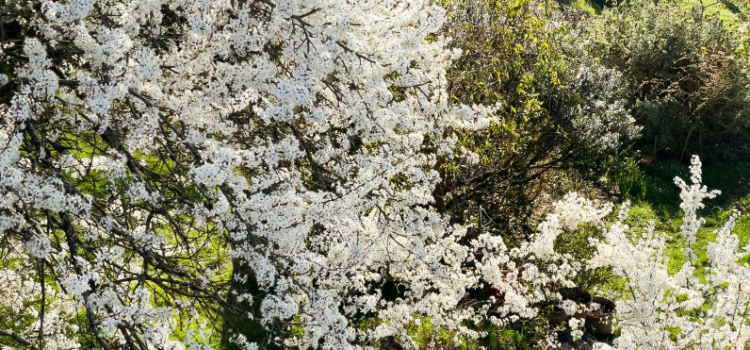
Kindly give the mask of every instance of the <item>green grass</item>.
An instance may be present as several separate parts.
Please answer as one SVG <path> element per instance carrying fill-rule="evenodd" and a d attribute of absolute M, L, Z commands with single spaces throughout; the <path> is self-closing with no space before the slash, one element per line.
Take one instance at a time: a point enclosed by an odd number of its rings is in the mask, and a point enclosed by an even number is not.
<path fill-rule="evenodd" d="M 639 166 L 631 161 L 629 165 L 613 176 L 614 180 L 623 191 L 623 198 L 633 201 L 627 223 L 637 232 L 643 232 L 648 226 L 649 221 L 653 221 L 657 231 L 666 233 L 669 237 L 665 254 L 668 258 L 668 271 L 675 274 L 685 262 L 686 239 L 679 233 L 683 214 L 680 208 L 679 188 L 674 184 L 674 178 L 678 176 L 689 182 L 689 173 L 687 165 L 674 161 L 658 163 L 647 166 Z M 716 239 L 716 230 L 722 227 L 734 210 L 738 207 L 736 203 L 750 208 L 750 159 L 744 159 L 733 164 L 707 164 L 703 166 L 703 184 L 710 189 L 719 189 L 722 193 L 716 198 L 703 201 L 706 207 L 698 213 L 706 222 L 697 233 L 696 242 L 693 247 L 696 254 L 696 276 L 702 279 L 709 264 L 706 250 L 709 243 Z M 740 237 L 740 247 L 744 247 L 750 240 L 750 213 L 741 213 L 732 232 Z M 746 256 L 742 261 L 749 262 L 750 256 Z"/>
<path fill-rule="evenodd" d="M 682 5 L 687 8 L 695 7 L 700 8 L 702 6 L 704 14 L 710 16 L 715 16 L 721 20 L 725 24 L 735 29 L 740 27 L 746 19 L 746 5 L 743 4 L 744 0 L 682 0 Z"/>
<path fill-rule="evenodd" d="M 591 14 L 600 14 L 604 8 L 606 0 L 557 0 L 560 4 L 569 6 L 580 9 Z"/>

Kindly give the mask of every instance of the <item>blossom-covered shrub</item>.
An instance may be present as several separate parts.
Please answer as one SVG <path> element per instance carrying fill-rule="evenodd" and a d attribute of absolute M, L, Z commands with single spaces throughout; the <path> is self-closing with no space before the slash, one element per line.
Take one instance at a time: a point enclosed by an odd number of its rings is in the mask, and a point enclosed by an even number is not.
<path fill-rule="evenodd" d="M 695 271 L 699 267 L 694 258 L 692 247 L 696 232 L 703 221 L 696 212 L 704 206 L 703 201 L 718 195 L 718 191 L 710 191 L 702 184 L 701 163 L 694 155 L 691 168 L 691 185 L 677 177 L 674 182 L 680 189 L 683 214 L 683 222 L 679 234 L 687 239 L 686 262 L 677 273 L 671 274 L 667 270 L 668 259 L 665 254 L 667 235 L 662 232 L 656 232 L 653 225 L 646 232 L 636 233 L 624 222 L 628 215 L 628 203 L 623 204 L 618 215 L 618 220 L 608 225 L 602 240 L 592 239 L 598 253 L 588 262 L 588 268 L 607 267 L 624 280 L 625 284 L 620 293 L 613 294 L 617 307 L 616 321 L 620 331 L 613 344 L 616 349 L 744 349 L 750 337 L 747 323 L 750 310 L 750 266 L 742 260 L 747 254 L 747 247 L 740 249 L 738 236 L 731 232 L 738 214 L 733 214 L 717 232 L 715 241 L 708 244 L 706 252 L 709 258 L 709 266 L 704 267 L 705 278 L 696 277 Z M 608 350 L 611 346 L 600 343 L 595 348 Z"/>

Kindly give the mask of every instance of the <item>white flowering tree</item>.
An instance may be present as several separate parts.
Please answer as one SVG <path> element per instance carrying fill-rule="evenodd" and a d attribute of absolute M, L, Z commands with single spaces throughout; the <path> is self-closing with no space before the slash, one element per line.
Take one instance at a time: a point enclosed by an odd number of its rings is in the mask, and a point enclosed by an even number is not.
<path fill-rule="evenodd" d="M 444 72 L 454 53 L 443 49 L 444 40 L 434 36 L 443 23 L 444 11 L 426 1 L 284 1 L 104 0 L 40 1 L 3 0 L 0 106 L 0 306 L 0 336 L 4 345 L 40 349 L 100 348 L 159 349 L 201 348 L 211 343 L 212 331 L 223 330 L 223 341 L 245 348 L 272 347 L 284 338 L 287 346 L 345 349 L 386 337 L 405 337 L 404 325 L 416 314 L 429 315 L 438 325 L 456 329 L 477 312 L 458 304 L 478 277 L 463 269 L 470 248 L 458 243 L 464 233 L 431 209 L 431 190 L 439 178 L 433 169 L 436 156 L 451 149 L 451 129 L 482 126 L 484 114 L 472 108 L 448 106 Z M 365 331 L 356 327 L 356 319 L 375 314 L 379 325 Z M 383 297 L 383 283 L 402 284 L 398 298 Z M 303 330 L 291 337 L 293 325 Z"/>

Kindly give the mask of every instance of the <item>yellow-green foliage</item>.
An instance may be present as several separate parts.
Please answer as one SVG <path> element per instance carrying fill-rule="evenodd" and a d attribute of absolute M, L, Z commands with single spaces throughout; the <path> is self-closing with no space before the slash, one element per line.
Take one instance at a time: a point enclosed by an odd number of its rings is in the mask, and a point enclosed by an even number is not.
<path fill-rule="evenodd" d="M 448 9 L 451 20 L 446 29 L 453 39 L 453 45 L 462 51 L 462 55 L 448 71 L 452 98 L 463 103 L 472 104 L 502 104 L 497 112 L 498 122 L 479 132 L 466 132 L 460 135 L 461 149 L 474 153 L 478 158 L 480 171 L 486 171 L 489 177 L 501 176 L 509 182 L 519 182 L 509 187 L 517 189 L 509 196 L 520 202 L 510 205 L 506 197 L 492 198 L 490 206 L 501 206 L 511 209 L 524 206 L 523 197 L 515 194 L 527 194 L 518 187 L 534 175 L 526 172 L 530 164 L 544 163 L 539 160 L 527 161 L 536 158 L 531 154 L 542 148 L 536 146 L 554 132 L 556 126 L 546 116 L 541 98 L 545 96 L 542 90 L 561 84 L 559 75 L 565 66 L 556 39 L 549 27 L 549 19 L 545 16 L 556 8 L 551 4 L 547 5 L 530 0 L 446 0 L 441 3 Z M 455 202 L 462 202 L 462 198 L 480 199 L 476 191 L 484 191 L 461 179 L 471 172 L 462 163 L 460 149 L 456 159 L 442 163 L 444 177 L 450 178 L 456 182 L 447 186 L 455 188 L 448 198 Z M 519 171 L 513 174 L 506 172 L 500 174 L 500 169 L 512 165 Z M 464 219 L 470 219 L 476 210 L 469 210 Z M 466 184 L 464 188 L 456 188 L 458 184 Z"/>
<path fill-rule="evenodd" d="M 500 104 L 495 113 L 497 122 L 481 130 L 460 133 L 456 157 L 441 163 L 446 186 L 452 188 L 447 198 L 447 211 L 460 210 L 462 220 L 478 220 L 480 210 L 495 220 L 503 221 L 512 218 L 522 222 L 529 214 L 528 209 L 541 194 L 570 189 L 563 182 L 551 180 L 566 170 L 584 170 L 580 173 L 569 171 L 563 176 L 575 180 L 582 175 L 593 177 L 602 171 L 607 152 L 612 152 L 635 133 L 626 111 L 618 109 L 620 98 L 616 71 L 605 70 L 581 53 L 575 39 L 576 33 L 570 32 L 566 25 L 567 16 L 555 2 L 531 0 L 455 0 L 443 2 L 452 18 L 445 31 L 453 38 L 453 45 L 462 51 L 462 56 L 447 70 L 452 98 L 463 103 Z M 604 147 L 594 139 L 620 133 L 616 140 Z M 611 116 L 623 117 L 615 121 L 604 120 Z M 616 106 L 611 110 L 601 110 L 602 106 Z M 461 203 L 461 208 L 455 208 L 456 203 Z M 593 131 L 592 126 L 602 130 Z"/>

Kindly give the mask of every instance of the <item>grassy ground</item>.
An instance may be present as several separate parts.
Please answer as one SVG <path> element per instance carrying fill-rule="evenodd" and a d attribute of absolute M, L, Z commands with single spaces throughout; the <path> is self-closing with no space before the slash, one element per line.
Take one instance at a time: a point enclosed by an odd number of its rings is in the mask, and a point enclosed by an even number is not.
<path fill-rule="evenodd" d="M 669 270 L 673 273 L 677 272 L 685 262 L 684 252 L 687 245 L 686 240 L 679 234 L 683 214 L 680 209 L 679 188 L 673 183 L 676 176 L 689 180 L 688 166 L 677 161 L 669 161 L 645 166 L 637 166 L 633 163 L 617 176 L 615 180 L 621 188 L 623 199 L 630 199 L 633 203 L 628 222 L 633 227 L 644 230 L 650 221 L 654 221 L 658 231 L 667 233 L 671 238 L 668 242 Z M 706 252 L 707 244 L 715 240 L 717 229 L 721 228 L 734 210 L 739 210 L 741 215 L 732 231 L 740 237 L 740 247 L 744 247 L 750 239 L 750 156 L 729 164 L 708 164 L 703 166 L 703 183 L 710 189 L 717 189 L 722 192 L 717 198 L 705 201 L 706 208 L 700 211 L 699 215 L 705 218 L 706 222 L 697 234 L 697 239 L 694 249 L 697 254 L 697 273 L 700 277 L 708 263 Z"/>

